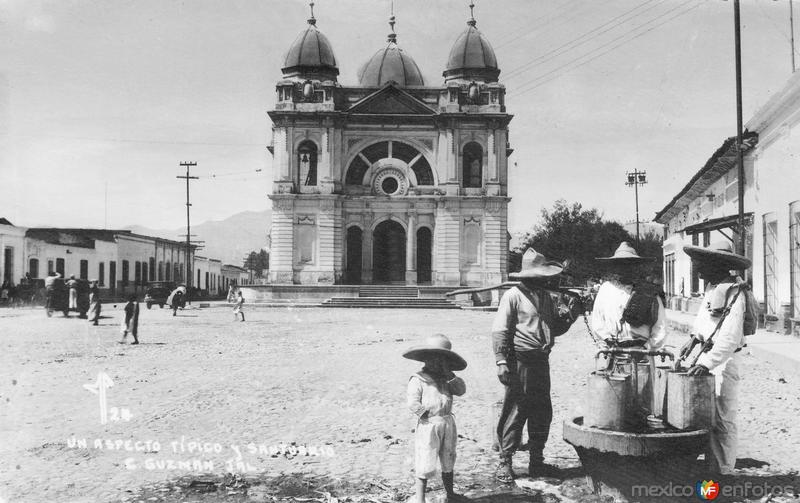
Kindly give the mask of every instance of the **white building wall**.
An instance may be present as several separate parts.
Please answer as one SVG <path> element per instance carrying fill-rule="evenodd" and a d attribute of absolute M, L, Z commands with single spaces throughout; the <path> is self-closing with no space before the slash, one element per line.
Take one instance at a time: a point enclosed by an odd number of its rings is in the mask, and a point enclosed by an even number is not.
<path fill-rule="evenodd" d="M 26 259 L 25 256 L 25 243 L 24 245 L 25 228 L 0 224 L 0 284 L 8 276 L 14 284 L 19 284 L 21 278 L 24 277 Z M 5 249 L 11 248 L 12 264 L 8 271 L 6 270 L 5 257 Z"/>

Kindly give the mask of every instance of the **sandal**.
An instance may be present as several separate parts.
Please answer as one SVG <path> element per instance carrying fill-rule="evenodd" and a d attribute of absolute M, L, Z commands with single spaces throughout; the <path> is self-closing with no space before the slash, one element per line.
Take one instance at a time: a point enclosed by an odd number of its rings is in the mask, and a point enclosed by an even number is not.
<path fill-rule="evenodd" d="M 495 472 L 495 476 L 496 480 L 502 483 L 509 484 L 513 483 L 515 478 L 512 467 L 511 460 L 501 460 L 498 465 Z"/>

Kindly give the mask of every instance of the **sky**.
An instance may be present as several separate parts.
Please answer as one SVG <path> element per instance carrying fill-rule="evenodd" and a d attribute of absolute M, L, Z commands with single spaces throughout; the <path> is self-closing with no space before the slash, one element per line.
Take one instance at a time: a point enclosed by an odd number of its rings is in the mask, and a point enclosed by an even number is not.
<path fill-rule="evenodd" d="M 134 223 L 154 228 L 177 228 L 185 224 L 185 182 L 180 162 L 197 161 L 192 187 L 192 222 L 223 219 L 241 211 L 267 209 L 272 177 L 269 110 L 274 106 L 285 51 L 306 25 L 308 3 L 300 0 L 0 0 L 0 214 L 16 225 L 123 228 Z M 475 0 L 477 25 L 494 47 L 506 89 L 511 139 L 509 230 L 525 231 L 538 221 L 541 209 L 560 199 L 600 209 L 606 217 L 625 223 L 635 219 L 634 192 L 624 184 L 627 170 L 646 170 L 648 183 L 639 190 L 640 219 L 651 220 L 727 138 L 736 134 L 733 0 Z M 778 90 L 792 74 L 788 0 L 741 0 L 744 122 Z M 469 18 L 468 0 L 394 0 L 399 45 L 416 60 L 428 85 L 439 85 L 450 48 Z M 385 44 L 391 0 L 316 0 L 317 26 L 332 42 L 343 85 L 355 85 L 357 68 Z"/>

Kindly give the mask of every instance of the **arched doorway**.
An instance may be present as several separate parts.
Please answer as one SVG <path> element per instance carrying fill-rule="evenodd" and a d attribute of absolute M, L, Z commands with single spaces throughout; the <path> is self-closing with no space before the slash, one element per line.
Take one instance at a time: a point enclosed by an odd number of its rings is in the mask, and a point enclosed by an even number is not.
<path fill-rule="evenodd" d="M 395 221 L 388 220 L 378 224 L 373 233 L 373 283 L 405 283 L 406 261 L 406 234 L 402 225 Z"/>
<path fill-rule="evenodd" d="M 426 227 L 421 227 L 417 232 L 417 248 L 416 252 L 417 260 L 417 284 L 431 283 L 432 253 L 432 239 L 431 230 Z"/>
<path fill-rule="evenodd" d="M 347 229 L 346 244 L 346 259 L 345 284 L 361 284 L 362 256 L 362 231 L 358 226 L 353 226 Z"/>

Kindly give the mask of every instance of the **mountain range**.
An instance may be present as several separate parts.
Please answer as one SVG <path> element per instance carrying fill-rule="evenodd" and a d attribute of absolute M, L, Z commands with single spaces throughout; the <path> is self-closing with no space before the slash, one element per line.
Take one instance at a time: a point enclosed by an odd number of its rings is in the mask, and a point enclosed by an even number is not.
<path fill-rule="evenodd" d="M 191 226 L 192 240 L 206 241 L 200 245 L 204 247 L 197 251 L 197 255 L 220 260 L 225 264 L 230 264 L 241 266 L 245 257 L 252 251 L 257 251 L 268 247 L 268 239 L 271 221 L 271 209 L 263 211 L 247 211 L 235 214 L 223 220 L 217 221 L 208 221 Z M 175 229 L 155 229 L 139 225 L 131 225 L 123 228 L 130 229 L 134 233 L 180 241 L 185 239 L 186 227 Z"/>

